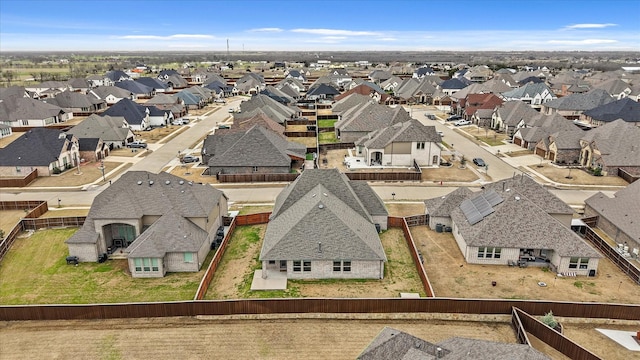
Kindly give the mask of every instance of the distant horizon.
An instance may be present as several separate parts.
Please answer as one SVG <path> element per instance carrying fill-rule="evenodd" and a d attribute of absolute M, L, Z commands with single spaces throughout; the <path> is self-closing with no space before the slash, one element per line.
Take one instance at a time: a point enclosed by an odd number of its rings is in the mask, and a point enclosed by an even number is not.
<path fill-rule="evenodd" d="M 267 0 L 205 1 L 189 0 L 178 2 L 140 0 L 136 1 L 110 0 L 83 1 L 3 0 L 0 16 L 0 52 L 69 52 L 78 51 L 127 52 L 156 51 L 227 52 L 227 45 L 230 52 L 302 51 L 310 52 L 333 51 L 484 51 L 516 52 L 521 51 L 640 51 L 640 0 L 603 1 L 599 0 L 569 1 L 534 0 L 527 2 L 500 0 L 481 1 L 461 0 L 451 4 L 442 2 L 398 0 L 392 3 L 377 0 L 273 1 Z"/>

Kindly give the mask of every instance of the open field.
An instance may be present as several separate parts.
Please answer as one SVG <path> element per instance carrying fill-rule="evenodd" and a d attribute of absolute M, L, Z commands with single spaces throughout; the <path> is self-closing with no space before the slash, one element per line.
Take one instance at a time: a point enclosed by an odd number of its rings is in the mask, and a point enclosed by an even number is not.
<path fill-rule="evenodd" d="M 436 296 L 445 297 L 523 299 L 542 299 L 563 301 L 633 303 L 637 303 L 640 298 L 640 286 L 633 283 L 631 279 L 618 270 L 612 262 L 605 258 L 599 260 L 598 275 L 594 277 L 556 277 L 553 272 L 534 267 L 523 268 L 494 265 L 467 264 L 464 259 L 451 233 L 438 233 L 429 229 L 427 225 L 410 228 L 414 239 L 425 260 L 425 269 L 434 289 Z M 549 286 L 543 287 L 538 286 L 538 282 L 544 282 Z M 498 283 L 494 288 L 491 284 L 492 280 Z"/>
<path fill-rule="evenodd" d="M 68 254 L 65 242 L 77 229 L 75 228 L 36 231 L 32 236 L 18 239 L 0 264 L 0 304 L 101 303 L 188 300 L 192 300 L 205 270 L 194 273 L 171 273 L 163 278 L 153 279 L 133 279 L 128 272 L 126 260 L 110 260 L 104 263 L 82 263 L 77 266 L 67 265 L 65 259 Z M 204 263 L 208 264 L 213 252 Z"/>
<path fill-rule="evenodd" d="M 281 291 L 251 291 L 250 288 L 254 270 L 261 268 L 261 263 L 257 261 L 265 231 L 266 225 L 237 227 L 226 252 L 206 295 L 206 299 L 258 298 L 263 297 L 398 297 L 400 292 L 415 292 L 425 295 L 414 264 L 411 258 L 401 230 L 396 228 L 383 232 L 381 238 L 388 260 L 385 266 L 385 278 L 381 280 L 335 280 L 331 279 L 323 280 L 289 280 L 287 290 Z"/>
<path fill-rule="evenodd" d="M 629 184 L 621 178 L 616 176 L 594 176 L 582 169 L 575 168 L 571 169 L 548 164 L 543 164 L 540 168 L 539 164 L 530 168 L 555 182 L 567 184 L 580 185 L 598 185 L 621 186 L 626 186 Z"/>
<path fill-rule="evenodd" d="M 103 359 L 139 359 L 143 358 L 166 359 L 201 359 L 214 357 L 218 359 L 355 359 L 381 331 L 387 325 L 434 343 L 455 336 L 474 338 L 511 343 L 515 342 L 514 332 L 508 323 L 486 323 L 462 321 L 386 319 L 382 320 L 280 319 L 221 319 L 213 317 L 200 319 L 190 318 L 169 318 L 90 320 L 23 322 L 0 322 L 0 342 L 2 346 L 3 360 L 37 358 L 42 359 L 65 359 L 80 358 Z"/>

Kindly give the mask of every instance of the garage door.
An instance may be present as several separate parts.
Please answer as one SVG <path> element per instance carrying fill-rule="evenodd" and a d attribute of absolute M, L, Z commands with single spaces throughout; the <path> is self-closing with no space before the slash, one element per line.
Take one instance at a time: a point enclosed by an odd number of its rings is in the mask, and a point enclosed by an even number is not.
<path fill-rule="evenodd" d="M 515 137 L 514 136 L 513 143 L 520 146 L 522 142 L 522 139 Z"/>
<path fill-rule="evenodd" d="M 549 157 L 549 159 L 553 162 L 557 161 L 556 160 L 556 153 L 554 152 L 550 152 Z"/>
<path fill-rule="evenodd" d="M 540 148 L 536 148 L 535 153 L 535 154 L 544 158 L 545 156 L 545 150 Z"/>

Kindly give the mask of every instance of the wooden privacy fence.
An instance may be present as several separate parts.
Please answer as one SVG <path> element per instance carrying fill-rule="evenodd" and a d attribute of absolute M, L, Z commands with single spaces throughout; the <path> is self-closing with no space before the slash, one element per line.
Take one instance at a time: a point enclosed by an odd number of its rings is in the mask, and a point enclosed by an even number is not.
<path fill-rule="evenodd" d="M 236 218 L 233 218 L 230 225 L 228 230 L 222 242 L 216 251 L 202 279 L 196 292 L 194 300 L 203 300 L 206 293 L 216 271 L 228 246 L 230 239 L 235 229 L 236 225 Z"/>
<path fill-rule="evenodd" d="M 355 147 L 355 144 L 352 142 L 348 143 L 337 143 L 319 144 L 320 151 L 323 152 L 330 150 L 350 149 Z"/>
<path fill-rule="evenodd" d="M 284 134 L 287 137 L 316 137 L 316 132 L 314 131 L 285 131 Z"/>
<path fill-rule="evenodd" d="M 351 180 L 381 181 L 421 181 L 421 173 L 415 172 L 362 172 L 358 171 L 356 172 L 345 172 L 344 174 Z"/>
<path fill-rule="evenodd" d="M 299 175 L 299 173 L 274 173 L 268 174 L 254 173 L 249 174 L 223 174 L 215 175 L 220 183 L 227 183 L 250 182 L 290 182 L 295 180 Z"/>
<path fill-rule="evenodd" d="M 629 320 L 640 320 L 640 304 L 579 303 L 529 300 L 485 299 L 429 298 L 381 298 L 373 299 L 351 298 L 290 298 L 288 299 L 248 299 L 146 303 L 39 305 L 12 305 L 0 306 L 0 321 L 37 320 L 106 319 L 117 318 L 169 317 L 182 316 L 264 314 L 321 313 L 327 314 L 348 313 L 442 313 L 465 314 L 511 314 L 513 306 L 535 316 L 543 315 L 551 310 L 556 316 Z M 528 324 L 520 314 L 525 329 Z"/>
<path fill-rule="evenodd" d="M 434 291 L 426 273 L 423 263 L 423 258 L 417 249 L 409 228 L 409 227 L 405 218 L 398 218 L 391 221 L 395 224 L 400 223 L 406 241 L 412 258 L 421 281 L 427 297 L 435 297 Z M 387 225 L 391 226 L 390 223 Z"/>
<path fill-rule="evenodd" d="M 542 341 L 568 357 L 573 360 L 599 360 L 601 358 L 574 342 L 560 333 L 552 329 L 527 313 L 516 307 L 513 308 L 514 316 L 517 316 L 522 325 L 525 330 Z"/>
<path fill-rule="evenodd" d="M 525 344 L 531 346 L 531 344 L 526 333 L 526 329 L 524 327 L 518 314 L 515 310 L 517 308 L 512 308 L 512 312 L 511 323 L 513 328 L 516 333 L 516 338 L 519 344 Z"/>
<path fill-rule="evenodd" d="M 31 182 L 37 178 L 38 173 L 37 169 L 35 169 L 25 176 L 21 178 L 10 178 L 0 179 L 0 187 L 24 187 L 31 183 Z"/>
<path fill-rule="evenodd" d="M 636 284 L 640 285 L 640 269 L 619 253 L 606 241 L 601 237 L 589 226 L 586 227 L 585 239 L 616 265 L 620 270 L 632 279 Z"/>
<path fill-rule="evenodd" d="M 27 219 L 31 220 L 40 216 L 48 211 L 48 205 L 46 201 L 0 201 L 0 210 L 23 210 L 27 211 L 25 218 L 21 219 L 5 236 L 4 239 L 0 239 L 0 262 L 4 256 L 9 250 L 20 232 L 25 231 L 24 222 Z"/>

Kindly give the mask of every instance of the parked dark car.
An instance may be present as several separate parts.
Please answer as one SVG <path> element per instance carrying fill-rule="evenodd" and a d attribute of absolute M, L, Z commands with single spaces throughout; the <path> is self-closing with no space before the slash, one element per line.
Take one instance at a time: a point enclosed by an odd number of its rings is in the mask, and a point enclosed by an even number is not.
<path fill-rule="evenodd" d="M 482 158 L 474 158 L 473 161 L 474 164 L 480 167 L 485 167 L 486 165 L 486 164 Z"/>
<path fill-rule="evenodd" d="M 451 115 L 453 116 L 449 116 L 446 120 L 446 121 L 450 121 L 461 120 L 462 118 L 461 116 L 457 115 Z"/>
<path fill-rule="evenodd" d="M 186 163 L 199 162 L 201 158 L 190 155 L 186 155 L 182 157 L 181 162 Z"/>
<path fill-rule="evenodd" d="M 131 148 L 147 148 L 147 144 L 143 142 L 139 141 L 134 141 L 127 144 L 126 143 L 126 147 Z"/>

